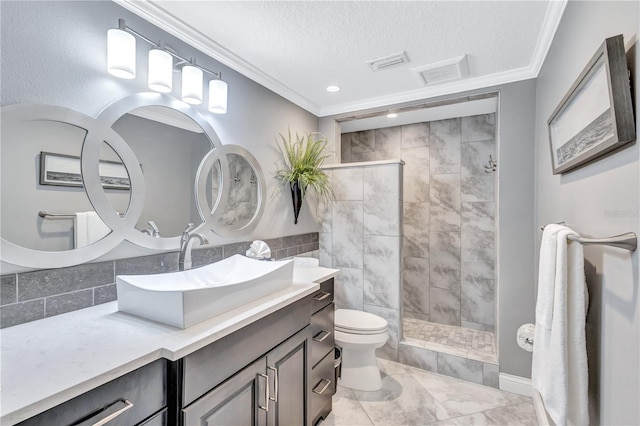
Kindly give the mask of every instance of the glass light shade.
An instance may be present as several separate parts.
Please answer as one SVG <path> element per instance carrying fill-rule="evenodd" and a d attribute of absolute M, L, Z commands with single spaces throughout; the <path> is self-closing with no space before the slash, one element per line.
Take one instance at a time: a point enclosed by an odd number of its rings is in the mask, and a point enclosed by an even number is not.
<path fill-rule="evenodd" d="M 172 91 L 172 79 L 173 57 L 167 52 L 160 49 L 151 49 L 149 52 L 148 85 L 150 89 L 159 92 L 166 93 Z"/>
<path fill-rule="evenodd" d="M 202 96 L 203 74 L 202 70 L 194 66 L 186 65 L 182 69 L 182 100 L 187 103 L 192 104 L 202 104 Z"/>
<path fill-rule="evenodd" d="M 218 114 L 225 114 L 227 111 L 227 100 L 228 88 L 227 83 L 221 80 L 211 80 L 209 83 L 209 104 L 208 109 L 212 112 Z"/>
<path fill-rule="evenodd" d="M 136 44 L 134 36 L 124 30 L 116 29 L 109 29 L 107 33 L 107 67 L 109 73 L 117 77 L 125 79 L 133 79 L 136 75 Z"/>

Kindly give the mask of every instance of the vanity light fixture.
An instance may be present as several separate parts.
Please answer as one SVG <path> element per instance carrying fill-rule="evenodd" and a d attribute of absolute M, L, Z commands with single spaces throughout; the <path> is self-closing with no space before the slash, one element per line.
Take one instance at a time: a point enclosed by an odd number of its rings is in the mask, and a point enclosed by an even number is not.
<path fill-rule="evenodd" d="M 107 30 L 107 69 L 109 73 L 117 77 L 125 79 L 133 79 L 136 75 L 136 43 L 133 35 L 126 31 L 126 27 L 122 18 L 119 22 L 119 27 Z"/>
<path fill-rule="evenodd" d="M 227 112 L 227 102 L 228 88 L 226 83 L 221 80 L 221 73 L 212 71 L 196 64 L 194 60 L 189 60 L 181 56 L 174 51 L 149 39 L 131 28 L 127 27 L 123 19 L 119 19 L 118 28 L 109 29 L 107 33 L 107 67 L 109 73 L 119 78 L 132 79 L 136 77 L 135 69 L 136 53 L 136 37 L 153 46 L 148 55 L 148 87 L 155 91 L 166 93 L 173 91 L 172 76 L 174 63 L 173 58 L 178 59 L 177 66 L 184 64 L 182 68 L 182 100 L 190 104 L 201 104 L 203 100 L 203 80 L 204 72 L 211 75 L 215 78 L 209 82 L 209 111 L 218 114 L 223 114 Z"/>
<path fill-rule="evenodd" d="M 149 52 L 148 87 L 153 90 L 158 92 L 165 93 L 171 92 L 172 88 L 173 68 L 173 58 L 167 51 L 157 48 L 152 48 Z"/>

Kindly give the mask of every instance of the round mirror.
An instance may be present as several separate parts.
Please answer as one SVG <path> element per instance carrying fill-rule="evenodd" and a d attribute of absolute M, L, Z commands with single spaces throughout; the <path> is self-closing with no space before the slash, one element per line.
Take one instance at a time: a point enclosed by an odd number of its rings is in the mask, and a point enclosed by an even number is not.
<path fill-rule="evenodd" d="M 66 108 L 46 105 L 18 104 L 0 108 L 2 122 L 0 139 L 1 143 L 1 185 L 2 201 L 1 206 L 2 260 L 15 265 L 41 268 L 67 266 L 92 260 L 115 247 L 122 240 L 100 219 L 85 191 L 86 182 L 81 171 L 81 156 L 84 142 L 92 137 L 116 139 L 117 135 L 105 134 L 94 119 Z M 98 156 L 107 162 L 114 155 L 106 150 Z"/>
<path fill-rule="evenodd" d="M 142 213 L 136 226 L 139 231 L 149 236 L 158 238 L 175 237 L 180 235 L 189 222 L 199 226 L 202 222 L 195 200 L 194 186 L 197 170 L 203 158 L 213 147 L 211 142 L 200 126 L 185 114 L 166 107 L 148 106 L 132 110 L 117 120 L 112 127 L 127 143 L 140 163 L 144 177 L 146 189 Z"/>
<path fill-rule="evenodd" d="M 98 118 L 101 123 L 112 128 L 127 145 L 138 164 L 136 169 L 140 171 L 144 187 L 143 193 L 139 195 L 137 186 L 132 183 L 132 197 L 137 200 L 138 194 L 142 200 L 140 207 L 141 211 L 133 227 L 126 231 L 126 239 L 135 244 L 148 248 L 165 250 L 178 248 L 180 235 L 189 222 L 196 224 L 196 231 L 204 226 L 203 216 L 199 210 L 194 191 L 197 172 L 205 156 L 220 146 L 217 135 L 209 123 L 191 106 L 170 96 L 156 93 L 140 93 L 119 100 L 105 109 Z"/>
<path fill-rule="evenodd" d="M 199 171 L 197 194 L 199 206 L 204 215 L 205 219 L 215 233 L 223 237 L 230 238 L 242 237 L 248 232 L 255 228 L 264 208 L 264 196 L 266 192 L 266 184 L 257 161 L 245 148 L 235 145 L 224 145 L 208 155 L 203 162 Z M 210 180 L 213 184 L 209 185 Z"/>

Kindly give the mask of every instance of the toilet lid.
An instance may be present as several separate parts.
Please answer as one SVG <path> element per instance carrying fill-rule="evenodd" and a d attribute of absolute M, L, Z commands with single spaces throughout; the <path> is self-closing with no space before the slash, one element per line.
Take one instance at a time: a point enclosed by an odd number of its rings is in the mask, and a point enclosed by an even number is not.
<path fill-rule="evenodd" d="M 369 334 L 386 331 L 388 325 L 386 320 L 376 315 L 367 312 L 345 309 L 339 309 L 335 311 L 335 326 L 336 330 L 351 333 Z"/>

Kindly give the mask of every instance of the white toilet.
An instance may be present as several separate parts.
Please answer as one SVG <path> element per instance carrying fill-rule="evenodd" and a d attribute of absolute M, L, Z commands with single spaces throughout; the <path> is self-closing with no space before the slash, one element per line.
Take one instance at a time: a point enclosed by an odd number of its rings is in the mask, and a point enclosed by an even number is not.
<path fill-rule="evenodd" d="M 340 385 L 353 389 L 367 391 L 381 390 L 382 382 L 375 354 L 375 350 L 385 345 L 389 336 L 386 320 L 376 315 L 361 311 L 345 309 L 337 309 L 335 313 L 335 343 L 342 348 L 342 363 Z"/>

